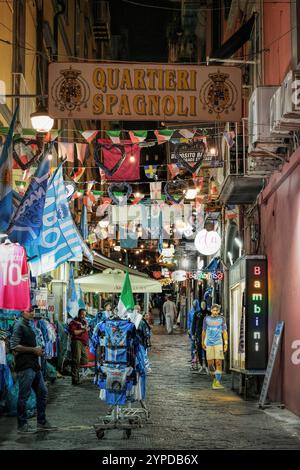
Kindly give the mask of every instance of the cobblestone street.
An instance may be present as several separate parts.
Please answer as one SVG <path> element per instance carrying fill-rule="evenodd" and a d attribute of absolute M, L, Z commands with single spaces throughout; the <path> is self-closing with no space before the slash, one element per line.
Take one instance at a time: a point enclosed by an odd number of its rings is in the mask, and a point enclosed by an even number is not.
<path fill-rule="evenodd" d="M 230 390 L 230 377 L 226 377 L 224 381 L 226 387 L 224 391 L 212 391 L 210 378 L 205 375 L 190 374 L 189 365 L 189 349 L 186 335 L 176 333 L 172 336 L 163 335 L 159 327 L 155 327 L 156 333 L 153 337 L 153 345 L 151 354 L 152 370 L 148 386 L 148 398 L 147 402 L 151 412 L 150 422 L 141 429 L 134 430 L 129 440 L 124 439 L 122 431 L 109 431 L 103 440 L 98 441 L 92 426 L 97 421 L 97 417 L 105 412 L 107 406 L 98 400 L 98 390 L 88 381 L 79 387 L 72 387 L 70 378 L 58 379 L 56 383 L 50 387 L 50 398 L 47 410 L 49 419 L 59 427 L 57 432 L 36 434 L 24 437 L 16 434 L 16 418 L 0 417 L 0 449 L 87 449 L 91 450 L 112 449 L 241 449 L 300 449 L 300 419 L 283 411 L 278 411 L 280 419 L 273 417 L 274 412 L 259 411 L 255 401 L 246 402 Z"/>

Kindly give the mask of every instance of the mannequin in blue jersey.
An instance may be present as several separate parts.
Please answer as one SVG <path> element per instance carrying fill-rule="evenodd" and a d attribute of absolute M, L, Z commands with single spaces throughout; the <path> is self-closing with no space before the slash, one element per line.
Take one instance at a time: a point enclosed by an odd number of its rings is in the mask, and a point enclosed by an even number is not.
<path fill-rule="evenodd" d="M 213 304 L 211 307 L 211 315 L 206 316 L 203 321 L 202 340 L 202 347 L 206 352 L 209 371 L 213 378 L 212 389 L 223 389 L 222 380 L 222 375 L 224 355 L 228 348 L 228 338 L 226 322 L 224 318 L 221 314 L 221 307 L 217 304 Z"/>

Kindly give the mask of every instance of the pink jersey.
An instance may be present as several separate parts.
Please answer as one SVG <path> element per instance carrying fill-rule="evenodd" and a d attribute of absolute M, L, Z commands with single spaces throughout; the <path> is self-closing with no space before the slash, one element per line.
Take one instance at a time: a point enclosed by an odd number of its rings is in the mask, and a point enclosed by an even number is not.
<path fill-rule="evenodd" d="M 0 309 L 19 310 L 26 310 L 30 308 L 30 290 L 29 275 L 25 249 L 21 246 L 17 244 L 0 244 Z"/>

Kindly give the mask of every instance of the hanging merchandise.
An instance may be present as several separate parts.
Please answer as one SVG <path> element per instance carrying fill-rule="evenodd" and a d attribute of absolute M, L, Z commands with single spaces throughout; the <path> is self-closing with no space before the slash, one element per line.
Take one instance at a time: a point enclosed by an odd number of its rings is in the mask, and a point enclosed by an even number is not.
<path fill-rule="evenodd" d="M 158 165 L 145 165 L 144 168 L 145 174 L 147 178 L 152 179 L 156 179 L 157 177 L 157 173 Z"/>
<path fill-rule="evenodd" d="M 62 163 L 56 171 L 48 185 L 44 210 L 43 215 L 43 223 L 40 241 L 38 244 L 32 244 L 27 251 L 32 275 L 35 276 L 54 270 L 61 264 L 71 259 L 82 260 L 82 251 L 92 261 L 92 255 L 83 241 L 75 225 L 70 211 L 65 188 L 62 171 Z"/>
<path fill-rule="evenodd" d="M 129 198 L 132 193 L 132 188 L 129 183 L 125 182 L 123 183 L 111 183 L 108 188 L 108 193 L 110 197 L 110 198 L 114 203 L 118 205 L 122 205 L 126 204 L 129 199 Z M 121 195 L 116 195 L 115 193 L 119 193 Z"/>
<path fill-rule="evenodd" d="M 193 142 L 178 144 L 170 144 L 170 157 L 171 161 L 174 160 L 181 166 L 193 174 L 201 167 L 204 157 L 207 151 L 206 143 L 202 140 L 197 141 Z"/>
<path fill-rule="evenodd" d="M 160 182 L 151 182 L 150 185 L 150 194 L 151 200 L 160 200 L 161 198 L 161 193 L 162 183 Z"/>
<path fill-rule="evenodd" d="M 188 188 L 188 185 L 186 181 L 182 180 L 178 180 L 174 181 L 169 181 L 165 184 L 165 188 L 164 189 L 166 197 L 172 202 L 176 204 L 180 204 L 184 199 L 185 198 L 185 194 Z M 174 191 L 171 194 L 170 191 Z"/>
<path fill-rule="evenodd" d="M 13 196 L 11 184 L 12 174 L 12 160 L 11 149 L 13 134 L 17 113 L 18 108 L 16 108 L 9 129 L 9 131 L 2 149 L 0 157 L 0 215 L 1 213 L 0 222 L 0 231 L 4 232 L 7 230 L 13 211 Z"/>
<path fill-rule="evenodd" d="M 29 274 L 25 249 L 21 246 L 7 241 L 0 245 L 0 309 L 21 310 L 28 310 L 30 306 L 30 291 Z"/>
<path fill-rule="evenodd" d="M 50 163 L 48 157 L 48 153 L 46 153 L 37 170 L 15 214 L 8 230 L 9 237 L 11 241 L 20 243 L 22 246 L 26 246 L 38 240 L 39 238 L 42 226 L 42 221 L 49 174 Z"/>
<path fill-rule="evenodd" d="M 97 145 L 94 152 L 96 164 L 103 170 L 102 178 L 109 181 L 138 181 L 140 178 L 140 158 L 141 150 L 139 145 L 130 143 L 132 141 L 122 141 L 120 145 L 111 145 L 107 139 L 98 139 L 101 146 Z M 103 161 L 100 160 L 100 152 L 102 146 Z"/>
<path fill-rule="evenodd" d="M 114 144 L 120 144 L 121 140 L 120 139 L 121 131 L 119 130 L 106 130 L 106 132 L 109 137 Z"/>
<path fill-rule="evenodd" d="M 135 131 L 129 131 L 129 135 L 132 142 L 133 143 L 137 143 L 137 144 L 145 141 L 146 137 L 147 139 L 148 131 L 146 130 L 139 130 Z"/>
<path fill-rule="evenodd" d="M 162 144 L 170 140 L 175 131 L 176 130 L 166 129 L 162 129 L 160 130 L 155 130 L 154 133 L 155 134 L 157 138 L 158 144 Z"/>

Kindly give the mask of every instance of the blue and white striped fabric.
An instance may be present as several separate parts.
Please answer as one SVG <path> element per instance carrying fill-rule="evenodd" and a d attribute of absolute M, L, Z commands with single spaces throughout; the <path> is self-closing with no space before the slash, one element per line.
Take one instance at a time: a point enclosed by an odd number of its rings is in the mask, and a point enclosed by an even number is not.
<path fill-rule="evenodd" d="M 70 210 L 64 183 L 62 169 L 62 165 L 60 165 L 49 183 L 47 191 L 43 215 L 43 225 L 41 233 L 40 242 L 37 246 L 32 245 L 27 249 L 27 253 L 31 270 L 33 276 L 37 276 L 55 269 L 63 263 L 74 258 L 79 259 L 82 257 L 82 240 L 74 223 Z"/>

